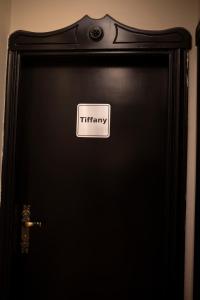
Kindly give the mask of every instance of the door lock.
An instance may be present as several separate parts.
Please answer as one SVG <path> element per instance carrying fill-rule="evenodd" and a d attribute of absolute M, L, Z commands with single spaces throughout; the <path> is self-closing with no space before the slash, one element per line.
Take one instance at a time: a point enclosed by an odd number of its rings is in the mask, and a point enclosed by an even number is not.
<path fill-rule="evenodd" d="M 21 229 L 21 253 L 24 254 L 28 254 L 29 250 L 30 240 L 30 236 L 29 229 L 32 227 L 41 227 L 42 225 L 42 223 L 40 222 L 35 222 L 31 221 L 30 216 L 31 215 L 30 208 L 32 206 L 28 205 L 24 205 L 22 211 Z"/>

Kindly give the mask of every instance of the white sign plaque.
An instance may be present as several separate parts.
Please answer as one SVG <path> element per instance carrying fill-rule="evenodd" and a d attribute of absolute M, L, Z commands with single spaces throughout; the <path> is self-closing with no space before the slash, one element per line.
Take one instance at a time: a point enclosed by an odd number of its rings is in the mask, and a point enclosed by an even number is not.
<path fill-rule="evenodd" d="M 77 137 L 88 138 L 108 138 L 110 135 L 110 122 L 111 108 L 110 104 L 96 104 L 90 103 L 88 104 L 78 104 L 77 107 L 77 118 L 76 133 Z"/>

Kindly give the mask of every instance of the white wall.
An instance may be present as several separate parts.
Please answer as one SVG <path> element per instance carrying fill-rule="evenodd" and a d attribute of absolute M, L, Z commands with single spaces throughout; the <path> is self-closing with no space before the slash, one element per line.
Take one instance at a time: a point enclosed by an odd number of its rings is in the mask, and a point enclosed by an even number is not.
<path fill-rule="evenodd" d="M 182 26 L 189 30 L 193 36 L 193 47 L 190 54 L 189 91 L 189 101 L 188 154 L 187 198 L 186 238 L 185 283 L 185 300 L 192 300 L 193 262 L 193 246 L 194 224 L 195 179 L 196 118 L 196 50 L 194 42 L 195 31 L 200 15 L 200 0 L 106 0 L 51 0 L 12 0 L 11 13 L 11 21 L 10 32 L 20 29 L 35 31 L 48 31 L 58 29 L 66 26 L 80 19 L 83 15 L 87 14 L 94 18 L 98 18 L 103 16 L 107 13 L 124 24 L 143 29 L 153 29 L 157 30 L 171 27 Z M 3 32 L 3 47 L 4 49 L 1 55 L 1 64 L 3 64 L 3 68 L 0 75 L 4 74 L 5 62 L 5 41 L 7 26 Z M 0 92 L 0 118 L 2 121 L 3 93 L 2 87 L 5 83 L 1 79 Z M 10 1 L 0 0 L 0 21 L 2 16 L 1 8 L 8 11 L 6 3 Z M 7 21 L 7 13 L 3 16 Z M 2 134 L 2 127 L 0 131 Z"/>
<path fill-rule="evenodd" d="M 3 134 L 3 121 L 4 109 L 5 89 L 6 70 L 7 54 L 7 41 L 8 35 L 10 31 L 10 23 L 11 5 L 10 0 L 0 0 L 0 175 L 1 173 L 2 152 Z M 1 189 L 1 180 L 0 182 L 0 191 Z"/>

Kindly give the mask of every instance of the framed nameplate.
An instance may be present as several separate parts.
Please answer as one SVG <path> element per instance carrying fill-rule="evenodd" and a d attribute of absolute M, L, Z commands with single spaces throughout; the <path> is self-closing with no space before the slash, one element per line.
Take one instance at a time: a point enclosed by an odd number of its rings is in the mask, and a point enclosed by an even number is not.
<path fill-rule="evenodd" d="M 110 104 L 78 104 L 77 109 L 77 118 L 76 133 L 77 137 L 96 138 L 108 138 L 110 135 L 110 116 L 111 108 Z"/>

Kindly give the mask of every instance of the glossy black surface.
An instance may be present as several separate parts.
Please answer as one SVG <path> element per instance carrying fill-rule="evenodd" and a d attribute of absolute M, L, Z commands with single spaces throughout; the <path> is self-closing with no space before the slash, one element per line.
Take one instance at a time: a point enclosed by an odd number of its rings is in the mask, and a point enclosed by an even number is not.
<path fill-rule="evenodd" d="M 166 205 L 165 194 L 165 165 L 167 138 L 167 90 L 168 82 L 167 57 L 156 59 L 150 55 L 149 60 L 119 57 L 113 58 L 79 58 L 74 64 L 70 57 L 59 61 L 53 58 L 36 60 L 22 64 L 22 78 L 20 91 L 18 140 L 17 153 L 18 200 L 25 199 L 30 202 L 33 208 L 33 216 L 44 219 L 45 227 L 39 234 L 35 230 L 27 263 L 24 286 L 28 286 L 29 298 L 35 299 L 39 290 L 43 297 L 47 294 L 49 299 L 65 295 L 72 298 L 76 296 L 83 297 L 101 298 L 120 295 L 124 299 L 129 296 L 153 299 L 159 297 L 165 283 L 165 276 L 167 272 L 165 255 L 166 231 L 165 209 Z M 87 139 L 76 138 L 75 132 L 77 103 L 109 103 L 111 107 L 111 137 L 107 139 Z M 152 90 L 152 88 L 159 79 L 161 83 L 159 88 Z M 31 271 L 32 278 L 26 276 Z M 35 263 L 40 260 L 40 267 Z"/>
<path fill-rule="evenodd" d="M 119 297 L 121 299 L 183 299 L 185 194 L 187 89 L 186 88 L 186 48 L 190 47 L 190 37 L 187 31 L 179 28 L 158 32 L 142 31 L 128 27 L 107 16 L 99 20 L 91 19 L 87 16 L 72 26 L 52 33 L 38 34 L 23 32 L 15 32 L 10 39 L 10 52 L 9 59 L 3 178 L 4 248 L 2 269 L 3 279 L 3 299 L 10 300 L 16 297 L 34 299 L 102 299 Z M 111 136 L 107 139 L 76 138 L 76 109 L 78 103 L 109 103 L 111 107 Z M 20 255 L 20 215 L 23 204 L 31 204 L 33 219 L 41 220 L 44 226 L 40 229 L 32 229 L 30 252 L 27 256 Z M 89 31 L 99 26 L 103 29 L 103 37 L 97 41 L 90 39 Z"/>

